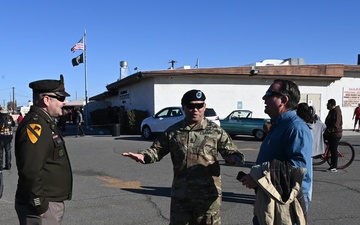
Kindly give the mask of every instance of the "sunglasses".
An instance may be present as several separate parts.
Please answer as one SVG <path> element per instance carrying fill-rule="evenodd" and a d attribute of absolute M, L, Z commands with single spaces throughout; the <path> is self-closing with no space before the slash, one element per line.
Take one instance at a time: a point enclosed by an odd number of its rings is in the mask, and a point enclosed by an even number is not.
<path fill-rule="evenodd" d="M 52 98 L 59 100 L 57 101 L 64 102 L 66 97 L 67 96 L 62 96 L 54 95 L 56 96 L 52 95 L 44 95 L 49 97 Z"/>
<path fill-rule="evenodd" d="M 196 109 L 194 108 L 199 109 L 200 109 L 204 107 L 204 103 L 198 103 L 192 104 L 188 103 L 190 104 L 186 104 L 186 107 L 189 109 Z"/>
<path fill-rule="evenodd" d="M 285 96 L 285 95 L 279 92 L 268 90 L 267 92 L 266 90 L 265 96 L 269 97 L 278 96 Z"/>

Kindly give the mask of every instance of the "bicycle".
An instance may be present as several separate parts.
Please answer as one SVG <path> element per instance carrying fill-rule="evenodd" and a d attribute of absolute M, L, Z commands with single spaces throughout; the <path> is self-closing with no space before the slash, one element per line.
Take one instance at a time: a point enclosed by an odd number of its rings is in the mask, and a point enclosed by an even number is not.
<path fill-rule="evenodd" d="M 350 143 L 344 141 L 340 141 L 338 147 L 338 164 L 337 168 L 339 169 L 343 169 L 349 166 L 353 161 L 355 157 L 355 151 L 353 147 Z M 326 148 L 324 153 L 313 157 L 313 165 L 320 165 L 326 162 L 330 165 L 331 165 L 331 154 L 329 150 L 329 146 L 328 142 L 325 142 Z"/>

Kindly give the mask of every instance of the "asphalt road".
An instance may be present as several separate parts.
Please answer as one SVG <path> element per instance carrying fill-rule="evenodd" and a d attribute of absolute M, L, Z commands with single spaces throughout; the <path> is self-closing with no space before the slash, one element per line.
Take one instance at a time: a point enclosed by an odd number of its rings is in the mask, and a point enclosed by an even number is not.
<path fill-rule="evenodd" d="M 160 225 L 169 223 L 170 190 L 172 179 L 172 168 L 170 157 L 166 157 L 160 162 L 149 165 L 142 165 L 122 156 L 121 153 L 127 151 L 136 151 L 150 146 L 151 142 L 143 140 L 138 136 L 123 136 L 113 137 L 106 132 L 93 130 L 87 132 L 93 134 L 77 138 L 72 135 L 64 137 L 70 155 L 74 178 L 73 200 L 66 202 L 66 210 L 63 225 L 102 224 L 110 225 L 114 224 L 129 225 L 135 224 Z M 351 166 L 336 173 L 325 172 L 329 165 L 314 166 L 314 182 L 313 195 L 308 218 L 309 224 L 323 225 L 334 224 L 358 225 L 360 220 L 360 179 L 359 175 L 360 167 L 359 156 L 356 155 L 355 160 Z M 246 164 L 243 168 L 226 166 L 222 160 L 221 170 L 223 185 L 222 225 L 251 224 L 253 205 L 255 196 L 252 190 L 245 189 L 235 178 L 239 170 L 247 172 L 256 159 L 260 143 L 249 137 L 238 137 L 234 140 L 246 157 Z M 14 197 L 17 181 L 17 171 L 14 163 L 11 171 L 4 171 L 4 179 L 5 185 L 4 194 L 0 202 L 0 224 L 9 225 L 18 224 L 16 213 L 14 209 Z M 353 144 L 357 154 L 360 150 L 360 133 L 352 132 L 345 132 L 343 139 Z"/>

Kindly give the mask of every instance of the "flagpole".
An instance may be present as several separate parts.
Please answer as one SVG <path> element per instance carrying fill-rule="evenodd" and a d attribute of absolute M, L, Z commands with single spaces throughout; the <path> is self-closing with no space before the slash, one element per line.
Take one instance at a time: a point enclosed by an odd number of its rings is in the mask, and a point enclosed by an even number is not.
<path fill-rule="evenodd" d="M 88 118 L 89 120 L 88 113 L 88 94 L 87 73 L 87 64 L 86 47 L 86 30 L 84 30 L 83 43 L 84 41 L 84 64 L 85 82 L 85 122 L 86 128 L 88 125 Z"/>

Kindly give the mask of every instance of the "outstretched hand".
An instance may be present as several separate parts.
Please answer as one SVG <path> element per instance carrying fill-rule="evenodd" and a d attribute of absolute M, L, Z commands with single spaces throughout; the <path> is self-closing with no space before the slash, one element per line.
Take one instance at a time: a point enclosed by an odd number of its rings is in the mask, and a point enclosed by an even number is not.
<path fill-rule="evenodd" d="M 144 157 L 144 155 L 136 153 L 129 152 L 125 152 L 121 154 L 124 155 L 122 156 L 128 157 L 134 160 L 143 164 L 145 164 Z"/>

